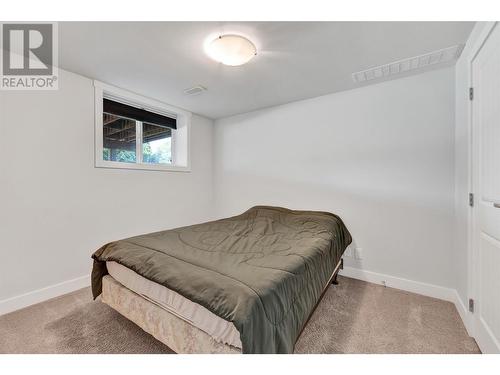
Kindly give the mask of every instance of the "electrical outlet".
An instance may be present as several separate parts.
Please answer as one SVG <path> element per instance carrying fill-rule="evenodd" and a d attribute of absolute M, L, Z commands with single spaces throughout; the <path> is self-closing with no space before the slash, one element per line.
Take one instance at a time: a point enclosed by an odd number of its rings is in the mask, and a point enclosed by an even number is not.
<path fill-rule="evenodd" d="M 363 255 L 362 248 L 355 248 L 354 251 L 354 255 L 355 259 L 359 260 L 363 259 Z"/>

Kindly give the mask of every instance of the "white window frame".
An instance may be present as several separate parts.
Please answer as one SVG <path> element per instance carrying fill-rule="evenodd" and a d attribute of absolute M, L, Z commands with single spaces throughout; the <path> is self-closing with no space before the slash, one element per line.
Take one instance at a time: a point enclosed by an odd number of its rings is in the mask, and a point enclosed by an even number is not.
<path fill-rule="evenodd" d="M 95 167 L 100 168 L 112 168 L 166 171 L 187 172 L 191 172 L 190 159 L 190 130 L 192 113 L 173 106 L 97 81 L 94 81 L 95 111 Z M 172 131 L 172 164 L 148 163 L 142 162 L 142 122 L 136 120 L 136 139 L 141 141 L 136 141 L 136 163 L 122 162 L 103 160 L 103 99 L 105 98 L 113 100 L 160 114 L 176 118 L 177 125 L 177 129 Z"/>

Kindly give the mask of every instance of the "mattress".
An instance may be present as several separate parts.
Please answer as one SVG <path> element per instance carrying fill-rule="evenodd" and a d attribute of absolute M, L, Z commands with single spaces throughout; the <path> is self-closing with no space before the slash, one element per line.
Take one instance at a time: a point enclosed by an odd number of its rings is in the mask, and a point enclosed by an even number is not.
<path fill-rule="evenodd" d="M 217 342 L 233 346 L 241 349 L 242 345 L 239 332 L 233 324 L 214 314 L 204 307 L 188 299 L 164 286 L 147 279 L 138 274 L 132 270 L 114 261 L 107 261 L 106 265 L 109 273 L 114 279 L 127 288 L 167 311 L 208 334 Z"/>

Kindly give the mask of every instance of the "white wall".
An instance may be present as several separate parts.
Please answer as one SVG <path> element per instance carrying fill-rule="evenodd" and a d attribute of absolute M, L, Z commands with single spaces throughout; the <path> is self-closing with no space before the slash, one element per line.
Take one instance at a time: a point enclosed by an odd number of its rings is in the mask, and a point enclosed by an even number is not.
<path fill-rule="evenodd" d="M 350 260 L 349 265 L 367 270 L 446 287 L 455 287 L 451 264 L 452 254 L 454 174 L 454 68 L 447 68 L 423 74 L 253 112 L 215 121 L 214 141 L 214 182 L 216 217 L 235 214 L 257 204 L 279 205 L 293 208 L 327 210 L 341 215 L 353 235 L 356 245 L 364 250 L 364 260 L 358 261 Z"/>
<path fill-rule="evenodd" d="M 94 168 L 94 118 L 93 85 L 90 79 L 60 70 L 59 90 L 42 92 L 20 91 L 0 91 L 0 190 L 1 198 L 0 221 L 0 301 L 89 274 L 91 269 L 90 254 L 106 242 L 138 234 L 205 221 L 211 218 L 212 202 L 212 147 L 213 121 L 197 116 L 192 117 L 191 151 L 192 173 Z"/>

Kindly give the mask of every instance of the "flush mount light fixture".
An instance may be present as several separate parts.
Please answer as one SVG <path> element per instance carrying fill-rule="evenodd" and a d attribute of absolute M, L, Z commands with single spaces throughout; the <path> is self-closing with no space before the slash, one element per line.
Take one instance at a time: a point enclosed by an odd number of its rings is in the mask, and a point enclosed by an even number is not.
<path fill-rule="evenodd" d="M 257 52 L 255 46 L 251 41 L 244 37 L 239 35 L 222 35 L 208 43 L 205 49 L 207 54 L 213 59 L 225 65 L 234 66 L 242 65 L 246 63 L 255 56 Z"/>

